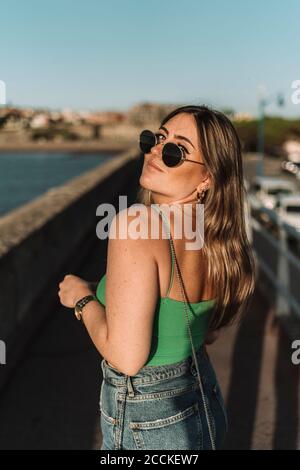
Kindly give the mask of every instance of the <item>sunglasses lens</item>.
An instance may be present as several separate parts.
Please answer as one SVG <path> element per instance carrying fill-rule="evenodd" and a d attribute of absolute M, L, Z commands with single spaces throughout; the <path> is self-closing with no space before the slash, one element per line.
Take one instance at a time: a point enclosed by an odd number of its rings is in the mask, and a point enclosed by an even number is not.
<path fill-rule="evenodd" d="M 156 145 L 156 139 L 155 135 L 152 131 L 148 130 L 145 130 L 141 132 L 139 141 L 140 145 L 140 148 L 143 153 L 149 153 L 152 147 Z"/>
<path fill-rule="evenodd" d="M 170 143 L 165 144 L 163 148 L 162 155 L 163 162 L 169 167 L 173 167 L 179 164 L 182 158 L 182 154 L 180 148 L 175 144 L 170 142 Z"/>

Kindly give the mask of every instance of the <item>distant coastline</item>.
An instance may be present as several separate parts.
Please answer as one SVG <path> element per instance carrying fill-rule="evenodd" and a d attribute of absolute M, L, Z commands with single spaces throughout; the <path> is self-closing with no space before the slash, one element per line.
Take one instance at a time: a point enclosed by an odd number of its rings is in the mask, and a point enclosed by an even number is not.
<path fill-rule="evenodd" d="M 120 141 L 107 140 L 103 141 L 90 141 L 82 142 L 84 141 L 68 142 L 28 142 L 18 143 L 8 142 L 0 144 L 0 153 L 15 152 L 60 152 L 89 153 L 100 152 L 112 154 L 118 154 L 131 148 L 136 144 L 132 141 Z"/>

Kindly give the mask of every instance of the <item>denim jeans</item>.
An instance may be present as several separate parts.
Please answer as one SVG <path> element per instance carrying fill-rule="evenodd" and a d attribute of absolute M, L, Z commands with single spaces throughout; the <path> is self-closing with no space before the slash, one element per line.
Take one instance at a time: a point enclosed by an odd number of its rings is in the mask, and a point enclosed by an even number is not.
<path fill-rule="evenodd" d="M 211 449 L 211 441 L 194 361 L 192 353 L 187 359 L 169 365 L 151 366 L 145 366 L 134 376 L 125 375 L 109 365 L 106 360 L 102 359 L 101 364 L 103 375 L 100 394 L 101 429 L 103 438 L 101 450 L 194 450 Z M 206 399 L 207 408 L 216 449 L 221 449 L 228 427 L 227 416 L 220 387 L 205 347 L 203 346 L 195 353 Z"/>

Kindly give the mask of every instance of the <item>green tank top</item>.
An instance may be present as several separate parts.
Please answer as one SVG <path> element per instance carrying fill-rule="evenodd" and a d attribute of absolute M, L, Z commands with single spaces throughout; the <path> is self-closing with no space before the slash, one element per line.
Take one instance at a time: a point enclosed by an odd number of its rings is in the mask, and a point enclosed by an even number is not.
<path fill-rule="evenodd" d="M 158 298 L 156 307 L 153 327 L 151 347 L 148 359 L 145 365 L 153 366 L 170 364 L 181 361 L 185 359 L 192 354 L 192 350 L 183 301 L 172 299 L 168 297 L 174 277 L 175 263 L 171 247 L 171 243 L 169 238 L 172 265 L 168 290 L 166 296 Z M 210 317 L 214 309 L 216 299 L 210 299 L 188 304 L 188 315 L 195 351 L 203 344 L 207 330 Z M 105 291 L 106 275 L 105 273 L 97 285 L 96 295 L 101 304 L 105 307 Z M 169 226 L 164 214 L 157 208 L 155 204 L 151 204 L 161 215 L 169 234 Z"/>

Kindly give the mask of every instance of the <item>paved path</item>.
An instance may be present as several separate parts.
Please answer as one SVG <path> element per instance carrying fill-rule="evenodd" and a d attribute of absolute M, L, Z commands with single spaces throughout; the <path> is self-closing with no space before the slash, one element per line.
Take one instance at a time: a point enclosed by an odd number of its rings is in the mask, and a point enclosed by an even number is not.
<path fill-rule="evenodd" d="M 300 366 L 293 365 L 291 361 L 291 342 L 274 318 L 272 310 L 258 291 L 254 298 L 250 313 L 239 328 L 228 329 L 208 350 L 218 376 L 225 397 L 229 418 L 230 430 L 226 444 L 226 449 L 300 449 L 300 403 L 299 376 Z"/>
<path fill-rule="evenodd" d="M 99 428 L 99 393 L 102 377 L 99 356 L 82 325 L 73 318 L 72 311 L 59 307 L 35 337 L 10 382 L 0 396 L 0 449 L 98 449 L 101 443 L 101 434 Z M 241 327 L 229 328 L 208 350 L 220 381 L 228 408 L 230 429 L 226 445 L 227 449 L 300 449 L 299 436 L 299 366 L 292 365 L 290 359 L 290 343 L 278 326 L 272 322 L 272 312 L 261 295 L 257 292 L 250 314 Z"/>

